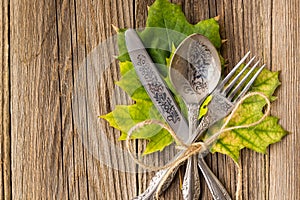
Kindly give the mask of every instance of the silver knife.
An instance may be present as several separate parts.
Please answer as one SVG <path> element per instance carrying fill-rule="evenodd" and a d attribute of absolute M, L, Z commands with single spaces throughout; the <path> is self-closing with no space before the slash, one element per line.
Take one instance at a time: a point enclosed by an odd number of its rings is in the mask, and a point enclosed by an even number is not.
<path fill-rule="evenodd" d="M 136 32 L 132 29 L 128 29 L 125 34 L 126 43 L 129 55 L 133 64 L 140 81 L 148 94 L 155 106 L 175 133 L 182 141 L 186 142 L 188 138 L 188 125 L 185 119 L 181 113 L 173 97 L 165 83 L 161 77 L 155 65 L 146 50 L 144 46 Z"/>
<path fill-rule="evenodd" d="M 125 38 L 128 52 L 137 74 L 141 82 L 148 94 L 154 104 L 169 125 L 180 139 L 186 143 L 190 143 L 193 139 L 188 136 L 188 132 L 189 128 L 187 123 L 180 111 L 165 83 L 161 77 L 156 67 L 136 32 L 132 29 L 128 29 L 125 33 Z M 167 170 L 161 170 L 156 173 L 145 192 L 139 196 L 138 196 L 133 199 L 146 200 L 152 198 L 160 181 L 163 177 L 166 174 Z M 209 168 L 207 165 L 203 165 L 201 171 L 204 172 L 210 172 L 205 174 L 205 179 L 209 185 L 210 189 L 211 187 L 215 190 L 224 190 L 224 186 L 221 185 L 217 178 Z M 167 102 L 168 106 L 164 106 Z M 175 172 L 171 175 L 174 176 Z M 170 177 L 171 180 L 174 177 Z M 216 181 L 219 184 L 215 184 Z M 224 199 L 221 196 L 220 199 Z"/>

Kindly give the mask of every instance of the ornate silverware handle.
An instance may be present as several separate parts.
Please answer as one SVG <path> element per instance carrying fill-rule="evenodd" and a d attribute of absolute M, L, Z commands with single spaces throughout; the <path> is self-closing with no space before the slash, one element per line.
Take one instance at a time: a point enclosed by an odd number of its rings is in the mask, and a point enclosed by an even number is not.
<path fill-rule="evenodd" d="M 182 185 L 182 191 L 183 199 L 186 200 L 198 200 L 200 195 L 200 177 L 198 172 L 197 163 L 197 156 L 193 156 L 188 159 L 185 173 Z M 198 123 L 198 119 L 200 104 L 187 104 L 188 109 L 189 123 L 189 136 L 191 136 L 197 127 Z"/>
<path fill-rule="evenodd" d="M 214 174 L 206 164 L 201 154 L 199 154 L 198 159 L 198 165 L 203 174 L 205 179 L 208 184 L 209 182 L 208 186 L 214 199 L 215 200 L 231 200 L 231 198 L 227 191 Z"/>
<path fill-rule="evenodd" d="M 196 142 L 196 140 L 202 136 L 209 127 L 226 116 L 232 109 L 233 107 L 233 103 L 232 103 L 228 100 L 222 97 L 220 93 L 214 92 L 212 95 L 214 96 L 208 106 L 208 111 L 205 116 L 204 115 L 199 125 L 194 133 L 189 139 L 193 140 L 188 142 Z"/>
<path fill-rule="evenodd" d="M 200 194 L 200 178 L 197 165 L 197 161 L 198 159 L 196 154 L 188 159 L 186 170 L 184 177 L 184 179 L 182 185 L 182 191 L 183 199 L 186 200 L 199 200 Z"/>
<path fill-rule="evenodd" d="M 133 198 L 132 200 L 152 200 L 154 197 L 154 195 L 158 186 L 158 185 L 166 173 L 167 173 L 168 169 L 164 169 L 166 170 L 161 170 L 157 172 L 153 178 L 151 180 L 148 187 L 147 188 L 142 194 L 138 196 Z M 171 183 L 177 171 L 180 166 L 176 167 L 166 181 L 162 188 L 162 190 L 161 192 L 165 191 Z"/>

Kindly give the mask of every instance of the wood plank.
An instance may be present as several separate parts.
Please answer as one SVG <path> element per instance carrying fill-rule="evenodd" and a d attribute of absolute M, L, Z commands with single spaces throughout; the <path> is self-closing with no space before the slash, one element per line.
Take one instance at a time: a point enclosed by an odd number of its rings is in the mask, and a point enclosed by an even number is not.
<path fill-rule="evenodd" d="M 224 48 L 227 52 L 230 69 L 247 51 L 251 51 L 253 55 L 257 56 L 263 62 L 267 64 L 267 68 L 271 69 L 268 63 L 271 58 L 269 51 L 264 52 L 266 49 L 270 49 L 270 29 L 271 25 L 268 20 L 268 14 L 271 10 L 270 1 L 259 2 L 257 1 L 248 1 L 244 2 L 238 1 L 226 1 L 223 3 L 227 6 L 226 15 L 224 15 L 226 21 L 225 24 L 225 34 L 228 35 L 228 42 L 226 43 Z M 266 199 L 266 188 L 267 184 L 266 169 L 267 157 L 248 150 L 243 150 L 241 153 L 241 157 L 240 161 L 243 171 L 242 199 Z M 231 190 L 233 195 L 236 189 L 234 187 L 237 180 L 236 177 L 231 179 L 231 181 L 227 179 L 228 183 L 230 181 L 232 185 Z"/>
<path fill-rule="evenodd" d="M 269 169 L 269 199 L 281 199 L 285 200 L 292 199 L 298 199 L 300 194 L 300 170 L 299 166 L 300 150 L 300 137 L 299 133 L 300 128 L 299 124 L 300 108 L 300 101 L 299 96 L 300 88 L 300 71 L 298 67 L 300 63 L 299 52 L 300 47 L 299 38 L 300 23 L 299 18 L 295 13 L 299 12 L 300 4 L 298 0 L 294 0 L 290 1 L 273 1 L 272 10 L 272 49 L 272 70 L 280 70 L 280 76 L 282 83 L 281 87 L 277 92 L 278 99 L 274 104 L 272 114 L 280 118 L 280 122 L 290 134 L 281 142 L 270 147 L 269 158 L 270 156 Z"/>
<path fill-rule="evenodd" d="M 59 90 L 61 95 L 60 96 L 61 118 L 62 122 L 61 126 L 62 132 L 61 138 L 62 138 L 61 154 L 62 160 L 62 175 L 63 180 L 62 184 L 65 191 L 64 199 L 69 198 L 75 199 L 78 198 L 87 198 L 87 179 L 82 175 L 86 175 L 86 169 L 85 164 L 86 160 L 82 145 L 78 144 L 74 131 L 74 126 L 72 118 L 72 104 L 73 80 L 73 66 L 74 60 L 73 45 L 77 45 L 72 41 L 72 33 L 77 34 L 71 26 L 76 26 L 74 19 L 71 18 L 72 14 L 74 15 L 74 9 L 73 1 L 58 1 L 55 6 L 56 10 L 56 36 L 58 48 L 57 49 L 57 60 L 60 86 Z"/>
<path fill-rule="evenodd" d="M 117 149 L 124 149 L 124 145 L 117 140 L 120 133 L 112 128 L 103 120 L 98 119 L 97 116 L 105 114 L 109 112 L 114 108 L 116 104 L 128 104 L 128 97 L 116 87 L 114 83 L 118 80 L 119 74 L 119 70 L 115 62 L 111 63 L 110 60 L 112 55 L 106 55 L 112 53 L 117 56 L 117 52 L 107 52 L 102 48 L 109 48 L 112 44 L 106 43 L 110 36 L 115 34 L 112 25 L 119 27 L 132 26 L 132 7 L 133 3 L 130 1 L 102 1 L 98 2 L 80 1 L 76 1 L 74 17 L 75 26 L 72 25 L 73 34 L 72 34 L 74 58 L 74 85 L 76 92 L 83 89 L 87 91 L 85 95 L 86 101 L 84 106 L 77 101 L 77 105 L 73 103 L 73 109 L 78 109 L 77 106 L 86 107 L 82 112 L 85 113 L 86 117 L 79 116 L 75 113 L 74 119 L 80 118 L 87 127 L 86 134 L 81 131 L 78 121 L 74 120 L 74 127 L 78 136 L 76 139 L 75 148 L 80 145 L 84 146 L 86 160 L 84 162 L 87 171 L 81 176 L 88 181 L 81 186 L 87 188 L 87 198 L 96 199 L 128 199 L 136 194 L 135 187 L 130 186 L 136 184 L 135 171 L 126 174 L 124 167 L 130 163 L 127 159 L 125 154 L 116 152 Z M 82 76 L 84 80 L 78 79 L 77 75 Z M 107 138 L 107 142 L 98 137 Z M 82 158 L 78 157 L 78 162 L 81 162 Z M 84 134 L 83 141 L 80 137 Z M 94 134 L 102 134 L 104 135 L 98 136 Z M 98 131 L 103 128 L 103 132 Z M 87 56 L 88 60 L 84 60 Z"/>
<path fill-rule="evenodd" d="M 8 1 L 0 1 L 0 23 L 1 27 L 0 32 L 0 48 L 1 46 L 0 55 L 0 68 L 1 66 L 0 75 L 1 79 L 0 84 L 0 137 L 0 181 L 1 185 L 0 190 L 0 199 L 11 199 L 11 176 L 10 169 L 11 171 L 10 154 L 10 105 L 9 107 L 10 101 L 9 74 L 10 73 L 9 66 L 9 9 L 9 5 Z"/>
<path fill-rule="evenodd" d="M 60 101 L 58 63 L 56 28 L 56 10 L 54 1 L 47 3 L 40 1 L 11 1 L 11 95 L 11 123 L 12 127 L 11 132 L 12 186 L 13 190 L 12 194 L 12 198 L 17 199 L 24 199 L 61 198 L 67 195 L 62 179 L 62 137 L 60 111 Z"/>

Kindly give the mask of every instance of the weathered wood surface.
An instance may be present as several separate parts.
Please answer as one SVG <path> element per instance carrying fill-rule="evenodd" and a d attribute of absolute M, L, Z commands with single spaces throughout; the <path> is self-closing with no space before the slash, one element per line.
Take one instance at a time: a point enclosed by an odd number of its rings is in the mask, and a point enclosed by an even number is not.
<path fill-rule="evenodd" d="M 117 170 L 101 163 L 83 144 L 78 126 L 78 119 L 88 124 L 90 119 L 83 116 L 73 98 L 74 92 L 87 87 L 91 80 L 83 73 L 84 81 L 75 81 L 82 62 L 86 65 L 84 58 L 88 55 L 100 44 L 115 33 L 111 24 L 120 27 L 144 27 L 147 14 L 147 8 L 154 0 L 126 0 L 98 1 L 78 0 L 74 1 L 2 0 L 0 4 L 0 41 L 1 45 L 0 56 L 1 77 L 0 86 L 0 199 L 129 199 L 145 189 L 153 173 L 137 174 Z M 300 154 L 299 117 L 300 113 L 299 98 L 300 72 L 299 43 L 300 22 L 299 18 L 300 2 L 296 0 L 251 1 L 225 0 L 175 0 L 182 5 L 183 10 L 191 23 L 220 14 L 221 35 L 229 41 L 223 45 L 222 54 L 232 64 L 239 60 L 244 53 L 250 50 L 264 61 L 270 70 L 281 70 L 280 77 L 282 85 L 276 93 L 279 99 L 272 104 L 272 114 L 280 118 L 280 124 L 291 133 L 280 142 L 270 147 L 266 156 L 246 150 L 242 151 L 241 163 L 243 167 L 243 199 L 253 199 L 262 200 L 266 199 L 295 200 L 300 197 Z M 127 96 L 115 87 L 114 83 L 119 77 L 117 63 L 113 62 L 104 72 L 95 94 L 88 90 L 88 98 L 98 98 L 97 104 L 90 105 L 92 110 L 98 115 L 104 114 L 112 110 L 116 104 L 129 103 Z M 234 163 L 228 158 L 222 155 L 214 155 L 207 158 L 208 163 L 233 196 L 236 189 L 237 172 Z M 99 120 L 109 139 L 118 147 L 123 147 L 122 143 L 117 140 L 119 133 L 111 128 L 103 121 Z M 179 177 L 161 198 L 167 199 L 180 199 Z M 203 184 L 202 199 L 211 199 L 208 188 Z M 111 159 L 118 158 L 112 151 Z M 119 165 L 127 164 L 115 162 Z M 113 96 L 114 100 L 108 100 Z M 83 101 L 82 107 L 86 106 Z"/>

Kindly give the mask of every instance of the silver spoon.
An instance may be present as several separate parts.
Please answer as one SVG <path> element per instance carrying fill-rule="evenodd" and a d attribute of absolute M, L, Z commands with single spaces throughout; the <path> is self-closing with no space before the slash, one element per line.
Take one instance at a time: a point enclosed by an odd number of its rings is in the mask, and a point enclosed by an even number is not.
<path fill-rule="evenodd" d="M 177 48 L 172 59 L 170 69 L 170 78 L 173 85 L 177 92 L 183 99 L 187 107 L 188 111 L 189 132 L 188 137 L 190 137 L 196 129 L 198 122 L 199 109 L 201 104 L 208 94 L 210 94 L 217 85 L 219 81 L 221 73 L 221 66 L 218 54 L 215 48 L 207 38 L 199 34 L 193 34 L 185 39 Z M 199 199 L 200 193 L 200 185 L 199 176 L 197 168 L 197 157 L 195 156 L 188 160 L 186 171 L 184 178 L 182 191 L 184 200 L 192 200 Z M 204 174 L 206 170 L 210 171 L 206 164 L 201 166 L 205 166 L 201 169 Z M 201 158 L 198 162 L 205 162 Z"/>

